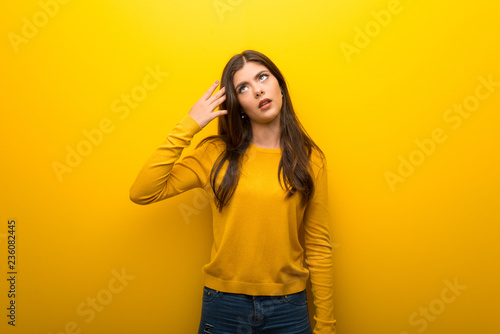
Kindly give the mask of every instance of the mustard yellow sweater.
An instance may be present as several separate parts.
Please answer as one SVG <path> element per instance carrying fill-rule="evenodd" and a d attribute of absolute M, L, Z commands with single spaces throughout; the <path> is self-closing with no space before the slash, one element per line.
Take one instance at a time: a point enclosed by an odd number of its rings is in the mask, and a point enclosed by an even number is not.
<path fill-rule="evenodd" d="M 221 141 L 210 141 L 179 160 L 183 149 L 189 146 L 193 136 L 203 129 L 187 114 L 174 128 L 146 163 L 138 175 L 130 191 L 130 199 L 137 204 L 148 204 L 166 199 L 196 187 L 202 188 L 206 191 L 212 207 L 214 240 L 211 253 L 211 261 L 202 268 L 204 285 L 219 291 L 252 295 L 283 295 L 298 292 L 306 288 L 307 281 L 310 277 L 314 304 L 316 308 L 314 333 L 335 333 L 335 320 L 333 314 L 332 246 L 330 240 L 326 161 L 321 159 L 318 154 L 312 154 L 311 164 L 314 175 L 315 193 L 307 207 L 301 207 L 298 193 L 287 199 L 285 190 L 281 187 L 278 178 L 278 166 L 281 156 L 281 149 L 265 149 L 251 144 L 244 156 L 240 178 L 236 190 L 220 214 L 214 203 L 214 194 L 209 180 L 211 170 L 218 156 L 225 149 Z M 225 173 L 226 164 L 219 174 L 217 185 Z"/>

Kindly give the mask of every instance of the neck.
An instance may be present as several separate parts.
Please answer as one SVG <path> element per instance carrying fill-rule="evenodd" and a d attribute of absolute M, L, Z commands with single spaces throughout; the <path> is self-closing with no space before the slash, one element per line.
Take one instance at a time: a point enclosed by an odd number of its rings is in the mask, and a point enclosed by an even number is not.
<path fill-rule="evenodd" d="M 262 123 L 252 122 L 252 138 L 251 142 L 255 145 L 259 147 L 273 149 L 277 149 L 281 148 L 280 143 L 280 114 L 275 119 L 270 122 L 266 123 Z"/>

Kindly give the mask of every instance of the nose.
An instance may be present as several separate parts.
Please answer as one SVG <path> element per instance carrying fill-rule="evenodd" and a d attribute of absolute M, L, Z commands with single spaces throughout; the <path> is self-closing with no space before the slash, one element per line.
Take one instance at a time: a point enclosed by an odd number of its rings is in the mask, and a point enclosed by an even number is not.
<path fill-rule="evenodd" d="M 264 92 L 262 88 L 257 88 L 256 91 L 256 96 L 257 98 L 265 94 L 264 93 Z"/>

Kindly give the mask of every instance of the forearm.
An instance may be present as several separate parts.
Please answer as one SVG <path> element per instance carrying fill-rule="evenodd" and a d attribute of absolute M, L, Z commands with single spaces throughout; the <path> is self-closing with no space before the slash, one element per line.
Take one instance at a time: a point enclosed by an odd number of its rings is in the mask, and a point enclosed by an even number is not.
<path fill-rule="evenodd" d="M 334 317 L 333 306 L 333 262 L 332 258 L 331 247 L 325 247 L 324 245 L 323 250 L 316 250 L 305 259 L 310 271 L 311 291 L 312 289 L 313 299 L 316 310 L 314 318 L 316 321 L 316 325 L 314 329 L 314 334 L 331 334 L 335 333 L 335 329 L 336 321 Z"/>
<path fill-rule="evenodd" d="M 164 142 L 156 150 L 153 154 L 147 161 L 140 171 L 130 190 L 130 198 L 134 203 L 141 204 L 149 204 L 174 195 L 182 191 L 182 189 L 177 188 L 173 185 L 169 188 L 168 183 L 171 172 L 174 165 L 179 159 L 182 153 L 183 149 L 189 146 L 194 135 L 202 129 L 189 115 L 186 115 L 174 128 L 168 135 Z"/>

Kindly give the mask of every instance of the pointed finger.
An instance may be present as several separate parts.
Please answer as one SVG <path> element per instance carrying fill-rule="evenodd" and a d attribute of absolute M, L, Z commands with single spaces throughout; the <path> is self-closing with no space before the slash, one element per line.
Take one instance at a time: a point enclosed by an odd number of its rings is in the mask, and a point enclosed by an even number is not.
<path fill-rule="evenodd" d="M 209 101 L 209 105 L 215 109 L 218 106 L 226 100 L 226 96 L 224 93 L 224 92 L 219 91 L 219 92 L 211 97 Z"/>
<path fill-rule="evenodd" d="M 209 103 L 212 103 L 214 99 L 215 100 L 219 98 L 223 95 L 225 95 L 225 87 L 222 87 L 219 91 L 212 95 L 208 100 Z"/>
<path fill-rule="evenodd" d="M 218 80 L 214 83 L 213 83 L 211 87 L 207 90 L 203 96 L 204 99 L 207 100 L 208 100 L 215 90 L 219 84 L 219 80 Z"/>

